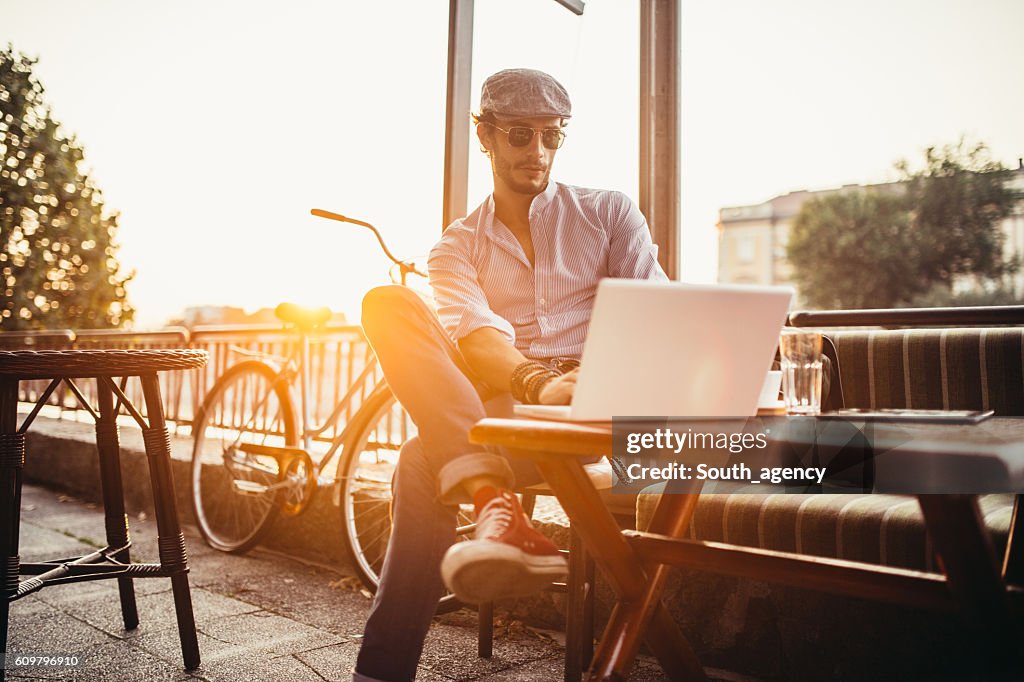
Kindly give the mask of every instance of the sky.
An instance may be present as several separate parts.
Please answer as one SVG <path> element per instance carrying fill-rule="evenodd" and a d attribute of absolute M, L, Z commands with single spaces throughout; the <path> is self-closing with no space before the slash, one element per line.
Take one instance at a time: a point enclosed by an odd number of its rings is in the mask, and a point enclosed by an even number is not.
<path fill-rule="evenodd" d="M 157 327 L 192 305 L 231 305 L 253 310 L 287 300 L 334 307 L 355 319 L 363 291 L 388 280 L 388 265 L 369 232 L 309 217 L 309 208 L 325 208 L 375 223 L 400 257 L 425 256 L 440 234 L 448 3 L 441 0 L 376 3 L 340 1 L 139 3 L 128 0 L 0 0 L 0 40 L 39 60 L 35 70 L 54 115 L 85 149 L 87 163 L 110 208 L 120 211 L 120 260 L 137 275 L 127 286 L 139 329 Z M 918 162 L 925 147 L 968 139 L 988 143 L 995 158 L 1014 168 L 1024 153 L 1024 41 L 1024 3 L 1017 0 L 862 0 L 856 4 L 813 0 L 683 0 L 681 4 L 681 280 L 714 282 L 717 262 L 717 213 L 721 207 L 757 203 L 786 192 L 894 180 L 893 162 L 903 158 Z M 638 198 L 638 3 L 619 0 L 589 0 L 581 18 L 551 0 L 476 0 L 473 61 L 473 107 L 484 77 L 505 67 L 531 67 L 549 71 L 569 89 L 575 112 L 552 177 L 571 184 L 620 190 Z M 492 189 L 487 159 L 473 148 L 470 155 L 470 210 Z"/>

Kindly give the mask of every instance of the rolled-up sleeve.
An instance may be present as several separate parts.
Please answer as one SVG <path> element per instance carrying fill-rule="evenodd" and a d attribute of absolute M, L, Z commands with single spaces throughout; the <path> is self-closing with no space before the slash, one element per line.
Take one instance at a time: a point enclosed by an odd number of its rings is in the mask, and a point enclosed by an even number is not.
<path fill-rule="evenodd" d="M 610 193 L 614 200 L 608 205 L 609 253 L 608 264 L 610 277 L 655 280 L 668 280 L 658 261 L 658 246 L 653 243 L 648 225 L 645 218 L 637 206 L 625 195 L 620 192 Z"/>
<path fill-rule="evenodd" d="M 496 329 L 512 344 L 515 340 L 514 328 L 508 321 L 491 310 L 486 295 L 480 285 L 477 271 L 464 247 L 451 240 L 442 239 L 431 251 L 428 261 L 428 273 L 437 306 L 437 313 L 444 328 L 455 343 L 478 329 L 488 327 Z"/>

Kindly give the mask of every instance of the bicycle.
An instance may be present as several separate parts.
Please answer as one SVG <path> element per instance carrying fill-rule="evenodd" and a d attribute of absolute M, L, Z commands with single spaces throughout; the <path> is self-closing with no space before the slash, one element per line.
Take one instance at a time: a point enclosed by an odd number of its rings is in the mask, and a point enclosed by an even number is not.
<path fill-rule="evenodd" d="M 205 397 L 194 421 L 191 473 L 191 502 L 200 532 L 209 546 L 225 552 L 244 553 L 257 544 L 278 515 L 296 516 L 305 511 L 320 489 L 333 488 L 335 504 L 339 507 L 344 548 L 363 584 L 375 593 L 390 535 L 391 480 L 401 445 L 415 434 L 415 426 L 398 404 L 384 380 L 374 380 L 378 362 L 373 354 L 322 425 L 313 424 L 310 415 L 310 336 L 332 316 L 328 308 L 309 309 L 282 303 L 275 312 L 280 320 L 294 328 L 298 341 L 285 359 L 243 349 L 233 349 L 246 358 L 220 376 Z M 395 258 L 373 224 L 314 208 L 312 215 L 371 229 L 386 255 L 399 271 L 399 283 L 406 287 L 409 274 L 426 277 L 413 263 Z M 353 407 L 357 398 L 363 398 L 356 411 L 314 460 L 314 444 Z M 471 506 L 463 506 L 459 514 L 459 536 L 463 536 L 473 529 Z M 439 613 L 462 606 L 450 593 L 440 600 Z M 301 395 L 297 410 L 292 390 L 297 381 Z M 327 473 L 339 449 L 340 455 L 333 477 Z"/>

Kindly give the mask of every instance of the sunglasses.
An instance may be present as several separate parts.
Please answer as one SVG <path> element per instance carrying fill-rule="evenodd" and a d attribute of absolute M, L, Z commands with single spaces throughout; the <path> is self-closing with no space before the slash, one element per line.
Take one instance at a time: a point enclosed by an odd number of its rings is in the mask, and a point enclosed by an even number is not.
<path fill-rule="evenodd" d="M 507 134 L 509 145 L 513 147 L 522 147 L 531 143 L 535 133 L 540 133 L 543 146 L 548 149 L 554 150 L 560 148 L 565 138 L 565 132 L 557 128 L 551 128 L 537 129 L 529 127 L 517 126 L 506 129 L 491 123 L 492 127 Z"/>

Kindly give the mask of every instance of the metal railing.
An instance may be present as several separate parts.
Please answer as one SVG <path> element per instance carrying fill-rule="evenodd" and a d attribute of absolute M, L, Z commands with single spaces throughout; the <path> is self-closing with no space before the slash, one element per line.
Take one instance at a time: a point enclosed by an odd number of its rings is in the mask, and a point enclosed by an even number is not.
<path fill-rule="evenodd" d="M 56 330 L 0 333 L 0 350 L 41 350 L 142 348 L 195 348 L 209 351 L 210 360 L 206 368 L 194 370 L 161 373 L 161 387 L 165 418 L 179 426 L 190 425 L 207 391 L 224 371 L 251 353 L 283 361 L 293 352 L 298 339 L 293 331 L 278 325 L 240 325 L 236 326 L 202 326 L 189 330 L 179 326 L 152 332 L 126 332 L 119 330 Z M 353 325 L 324 327 L 310 338 L 311 385 L 310 390 L 310 413 L 315 423 L 322 423 L 371 362 L 373 356 L 359 326 Z M 335 429 L 343 427 L 381 376 L 378 368 L 367 373 L 353 400 L 334 426 L 323 434 L 324 439 L 334 437 Z M 57 407 L 62 412 L 82 409 L 76 398 L 63 383 L 46 403 Z M 47 381 L 22 381 L 19 400 L 35 402 L 46 388 Z M 141 411 L 144 406 L 139 378 L 131 378 L 125 388 L 126 394 Z M 87 401 L 95 399 L 95 382 L 80 382 Z"/>
<path fill-rule="evenodd" d="M 372 363 L 373 354 L 358 325 L 326 325 L 310 336 L 310 416 L 313 424 L 320 425 L 331 415 L 335 407 L 356 383 L 353 399 L 341 413 L 333 426 L 320 435 L 320 439 L 332 439 L 344 427 L 372 389 L 383 377 L 376 364 L 364 377 L 364 370 Z M 215 380 L 228 369 L 251 353 L 270 357 L 271 362 L 279 365 L 295 351 L 299 340 L 294 331 L 278 325 L 251 325 L 247 326 L 201 326 L 193 329 L 189 346 L 209 351 L 210 360 L 205 369 L 197 370 L 196 407 Z M 297 384 L 293 388 L 293 397 L 297 410 L 300 405 Z"/>
<path fill-rule="evenodd" d="M 197 348 L 209 351 L 210 361 L 204 369 L 169 372 L 160 375 L 165 417 L 179 426 L 189 425 L 209 388 L 227 369 L 250 353 L 285 360 L 294 350 L 298 339 L 293 330 L 272 324 L 264 325 L 201 326 L 191 329 L 174 327 L 152 332 L 126 332 L 119 330 L 55 330 L 0 333 L 0 350 L 34 350 L 88 348 Z M 310 339 L 311 386 L 310 391 L 310 414 L 314 423 L 322 424 L 372 361 L 372 353 L 358 325 L 335 325 L 324 327 Z M 859 327 L 1024 325 L 1024 305 L 949 308 L 792 311 L 786 324 L 798 327 Z M 353 398 L 334 426 L 320 435 L 329 440 L 348 422 L 373 387 L 382 377 L 378 366 L 364 377 Z M 63 384 L 47 401 L 64 412 L 81 409 L 75 396 Z M 25 381 L 20 384 L 20 400 L 35 402 L 47 385 L 47 381 Z M 140 381 L 134 377 L 127 384 L 126 393 L 136 406 L 143 407 Z M 95 399 L 93 382 L 81 382 L 87 400 Z"/>

